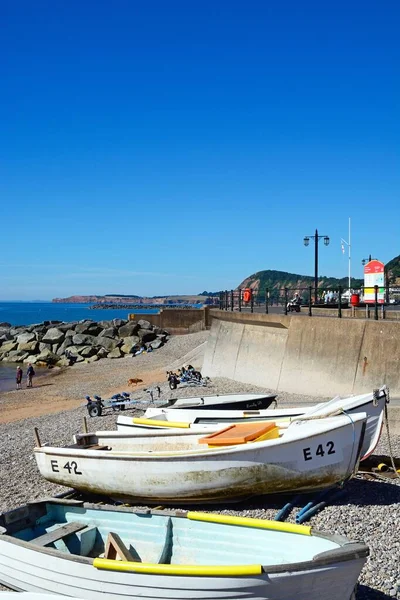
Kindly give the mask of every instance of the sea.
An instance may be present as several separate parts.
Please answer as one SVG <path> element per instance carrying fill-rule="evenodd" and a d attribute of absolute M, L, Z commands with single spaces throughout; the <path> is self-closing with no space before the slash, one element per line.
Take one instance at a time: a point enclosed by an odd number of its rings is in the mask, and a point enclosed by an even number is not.
<path fill-rule="evenodd" d="M 46 321 L 56 320 L 68 322 L 89 319 L 95 321 L 110 320 L 116 318 L 127 319 L 129 313 L 144 315 L 157 313 L 158 309 L 124 309 L 120 308 L 112 309 L 90 309 L 91 304 L 39 302 L 12 302 L 0 302 L 0 322 L 6 322 L 12 325 L 27 325 L 36 324 Z M 12 363 L 4 363 L 0 362 L 0 392 L 12 389 L 15 389 L 15 373 L 17 365 Z M 44 373 L 48 372 L 46 368 L 38 368 L 34 368 L 38 375 Z M 198 307 L 202 305 L 194 305 L 194 307 Z M 21 365 L 24 371 L 24 365 Z"/>

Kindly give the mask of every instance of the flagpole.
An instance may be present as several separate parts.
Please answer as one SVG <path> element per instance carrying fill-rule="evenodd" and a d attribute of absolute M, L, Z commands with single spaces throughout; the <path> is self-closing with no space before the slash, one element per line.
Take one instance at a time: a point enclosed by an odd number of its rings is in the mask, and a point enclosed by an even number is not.
<path fill-rule="evenodd" d="M 348 236 L 349 234 L 348 241 L 347 241 L 342 238 L 341 239 L 342 250 L 343 254 L 345 253 L 345 249 L 344 244 L 346 244 L 348 248 L 348 256 L 349 254 L 348 261 L 349 259 L 348 268 L 348 286 L 349 292 L 350 294 L 351 286 L 351 218 L 349 217 L 349 229 Z"/>
<path fill-rule="evenodd" d="M 349 241 L 348 245 L 349 255 L 349 284 L 348 282 L 349 287 L 349 291 L 350 291 L 351 285 L 351 219 L 349 216 Z"/>

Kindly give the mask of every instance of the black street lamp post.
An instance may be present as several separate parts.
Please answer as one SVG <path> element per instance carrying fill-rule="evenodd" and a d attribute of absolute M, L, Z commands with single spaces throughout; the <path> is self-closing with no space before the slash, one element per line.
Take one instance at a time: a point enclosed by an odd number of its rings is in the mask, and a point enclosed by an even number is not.
<path fill-rule="evenodd" d="M 315 299 L 314 301 L 316 305 L 318 302 L 318 245 L 319 239 L 324 238 L 324 246 L 328 246 L 330 241 L 329 237 L 325 235 L 319 235 L 317 228 L 315 231 L 315 235 L 309 236 L 304 237 L 304 245 L 307 246 L 309 245 L 310 239 L 314 239 L 315 245 L 315 272 L 314 277 L 315 295 Z"/>
<path fill-rule="evenodd" d="M 376 258 L 372 258 L 370 254 L 368 259 L 363 258 L 361 262 L 364 267 L 367 263 L 372 261 L 373 260 L 377 260 Z"/>

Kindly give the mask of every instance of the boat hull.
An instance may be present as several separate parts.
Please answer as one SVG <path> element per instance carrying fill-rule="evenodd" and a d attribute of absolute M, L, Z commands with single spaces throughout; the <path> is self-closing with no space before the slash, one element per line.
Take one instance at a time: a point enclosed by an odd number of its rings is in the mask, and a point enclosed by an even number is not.
<path fill-rule="evenodd" d="M 148 575 L 132 573 L 108 572 L 94 569 L 92 565 L 53 556 L 7 544 L 0 540 L 0 579 L 3 584 L 15 590 L 71 596 L 87 600 L 98 600 L 100 594 L 108 600 L 144 600 L 186 600 L 190 598 L 197 600 L 237 600 L 243 598 L 254 600 L 349 600 L 366 559 L 361 558 L 346 562 L 334 563 L 326 567 L 309 568 L 295 572 L 265 573 L 260 575 L 236 577 L 197 577 Z"/>
<path fill-rule="evenodd" d="M 258 410 L 266 409 L 274 402 L 276 402 L 276 394 L 257 395 L 257 394 L 234 394 L 230 395 L 210 396 L 176 399 L 170 401 L 166 407 L 172 410 L 186 407 L 197 411 L 213 409 L 218 410 Z"/>
<path fill-rule="evenodd" d="M 177 504 L 236 501 L 258 495 L 319 490 L 331 487 L 349 478 L 357 468 L 365 426 L 366 413 L 359 413 L 350 418 L 346 416 L 292 423 L 282 438 L 219 448 L 208 448 L 198 444 L 199 435 L 192 438 L 174 435 L 169 438 L 153 439 L 149 436 L 132 439 L 129 446 L 118 447 L 117 443 L 109 450 L 93 450 L 74 447 L 57 448 L 46 446 L 35 449 L 35 457 L 41 474 L 50 481 L 88 493 L 100 494 L 123 501 L 137 501 L 149 503 Z"/>
<path fill-rule="evenodd" d="M 368 554 L 367 545 L 338 536 L 315 532 L 309 527 L 256 519 L 202 513 L 149 510 L 135 511 L 125 507 L 101 506 L 70 500 L 53 499 L 30 504 L 0 516 L 0 554 L 0 582 L 14 590 L 95 600 L 103 596 L 109 600 L 143 599 L 152 600 L 237 600 L 243 598 L 254 600 L 349 600 Z M 110 531 L 128 553 L 125 560 L 105 558 Z M 139 562 L 127 560 L 129 553 L 135 551 Z M 210 538 L 215 542 L 210 548 Z"/>

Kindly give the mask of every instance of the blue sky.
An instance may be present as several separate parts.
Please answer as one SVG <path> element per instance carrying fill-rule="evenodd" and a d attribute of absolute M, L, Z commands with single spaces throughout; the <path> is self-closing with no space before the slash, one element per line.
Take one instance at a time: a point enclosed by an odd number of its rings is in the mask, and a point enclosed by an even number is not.
<path fill-rule="evenodd" d="M 250 274 L 266 268 L 313 275 L 314 249 L 303 245 L 303 237 L 318 231 L 331 237 L 330 247 L 320 246 L 320 275 L 347 276 L 349 259 L 340 250 L 340 237 L 348 238 L 348 217 L 352 219 L 352 274 L 362 276 L 361 259 L 371 254 L 385 262 L 400 254 L 399 83 L 400 45 L 398 33 L 400 6 L 397 0 L 337 2 L 193 1 L 52 1 L 3 0 L 0 7 L 1 95 L 0 177 L 2 249 L 0 257 L 0 299 L 46 299 L 74 294 L 131 293 L 145 295 L 200 292 L 234 287 Z"/>

